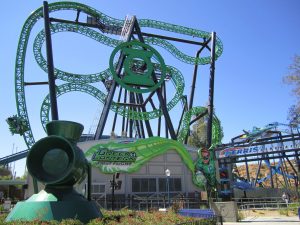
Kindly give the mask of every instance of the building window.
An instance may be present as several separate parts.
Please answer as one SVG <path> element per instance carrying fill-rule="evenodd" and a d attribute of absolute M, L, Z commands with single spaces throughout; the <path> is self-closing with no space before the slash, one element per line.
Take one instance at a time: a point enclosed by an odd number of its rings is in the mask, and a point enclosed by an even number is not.
<path fill-rule="evenodd" d="M 156 192 L 156 179 L 154 178 L 133 178 L 132 181 L 132 192 Z"/>
<path fill-rule="evenodd" d="M 95 185 L 95 183 L 91 185 L 91 192 L 92 194 L 96 194 L 105 193 L 105 184 L 98 184 L 96 183 Z"/>
<path fill-rule="evenodd" d="M 181 182 L 181 178 L 169 178 L 169 191 L 171 192 L 181 192 L 182 190 Z M 167 188 L 167 178 L 159 178 L 159 192 L 166 192 L 168 191 Z"/>

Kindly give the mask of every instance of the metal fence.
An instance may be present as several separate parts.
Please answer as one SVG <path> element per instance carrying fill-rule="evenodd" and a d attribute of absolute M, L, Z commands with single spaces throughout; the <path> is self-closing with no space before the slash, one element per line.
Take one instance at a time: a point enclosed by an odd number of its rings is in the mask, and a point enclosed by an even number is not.
<path fill-rule="evenodd" d="M 263 203 L 261 202 L 259 203 L 248 203 L 240 205 L 237 207 L 241 210 L 257 209 L 257 210 L 261 209 L 266 210 L 270 210 L 283 209 L 289 207 L 290 209 L 297 208 L 294 204 L 286 203 L 279 203 L 281 202 L 273 203 L 267 202 Z"/>
<path fill-rule="evenodd" d="M 128 197 L 120 196 L 116 196 L 112 204 L 112 197 L 108 195 L 99 195 L 97 196 L 93 196 L 93 200 L 97 203 L 99 207 L 107 209 L 111 209 L 114 203 L 114 209 L 128 208 L 134 210 L 146 210 L 146 211 L 154 209 L 165 208 L 173 207 L 176 203 L 176 207 L 181 208 L 208 208 L 208 201 L 200 201 L 199 198 L 189 198 L 185 197 L 177 198 L 172 198 L 169 200 L 165 197 L 158 196 L 154 197 L 150 197 L 132 196 Z"/>
<path fill-rule="evenodd" d="M 283 198 L 277 197 L 269 197 L 265 198 L 261 197 L 263 198 L 237 198 L 233 199 L 237 204 L 239 209 L 242 210 L 256 209 L 273 210 L 287 208 L 289 205 L 289 208 L 293 208 L 294 206 L 294 204 L 290 203 L 286 203 L 286 202 L 281 199 Z"/>

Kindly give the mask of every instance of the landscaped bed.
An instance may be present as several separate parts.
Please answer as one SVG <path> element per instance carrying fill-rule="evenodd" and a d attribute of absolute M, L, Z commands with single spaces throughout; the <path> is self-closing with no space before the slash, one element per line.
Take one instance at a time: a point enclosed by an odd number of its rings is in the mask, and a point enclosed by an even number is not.
<path fill-rule="evenodd" d="M 117 211 L 110 211 L 102 210 L 103 218 L 95 219 L 89 222 L 88 225 L 92 225 L 105 224 L 109 225 L 118 224 L 123 225 L 127 224 L 134 225 L 141 225 L 139 224 L 148 225 L 164 225 L 171 224 L 169 225 L 180 224 L 186 224 L 190 225 L 194 224 L 199 225 L 215 225 L 216 221 L 212 219 L 205 219 L 184 217 L 177 214 L 171 211 L 165 213 L 156 211 L 150 212 L 139 211 L 135 211 L 124 209 Z M 79 221 L 75 219 L 69 220 L 64 220 L 60 222 L 55 221 L 43 222 L 38 220 L 30 222 L 18 221 L 6 223 L 4 221 L 6 217 L 6 214 L 2 214 L 0 220 L 0 224 L 7 224 L 24 225 L 28 224 L 33 225 L 44 225 L 53 224 L 68 225 L 79 225 L 84 224 Z"/>

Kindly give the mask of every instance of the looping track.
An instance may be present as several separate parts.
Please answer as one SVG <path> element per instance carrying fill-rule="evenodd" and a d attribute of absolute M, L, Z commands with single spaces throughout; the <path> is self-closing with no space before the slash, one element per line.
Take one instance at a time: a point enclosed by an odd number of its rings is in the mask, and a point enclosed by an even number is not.
<path fill-rule="evenodd" d="M 15 68 L 15 87 L 18 116 L 26 120 L 30 129 L 24 133 L 24 139 L 29 149 L 35 142 L 31 129 L 26 104 L 24 85 L 24 75 L 25 61 L 28 42 L 32 29 L 38 20 L 42 18 L 43 11 L 42 7 L 32 13 L 25 22 L 20 35 L 17 52 Z M 105 94 L 88 84 L 97 82 L 103 79 L 107 79 L 111 77 L 110 71 L 106 70 L 100 73 L 90 74 L 86 75 L 74 74 L 62 71 L 56 68 L 55 72 L 56 78 L 68 82 L 58 87 L 58 96 L 64 93 L 72 91 L 79 91 L 87 93 L 95 97 L 102 102 L 105 98 Z M 108 33 L 113 32 L 110 28 L 120 28 L 124 25 L 124 20 L 119 20 L 108 16 L 98 11 L 93 8 L 83 4 L 72 2 L 58 2 L 49 4 L 49 13 L 57 11 L 69 10 L 77 12 L 78 10 L 90 16 L 97 18 L 105 27 L 104 31 Z M 142 19 L 138 20 L 140 27 L 145 27 L 168 31 L 200 38 L 208 40 L 211 34 L 207 32 L 185 27 L 154 20 Z M 112 47 L 117 45 L 121 42 L 108 37 L 91 29 L 78 25 L 62 24 L 58 23 L 50 27 L 53 33 L 65 31 L 70 32 L 75 32 L 89 37 L 99 42 Z M 193 64 L 206 64 L 210 62 L 210 57 L 196 58 L 185 54 L 180 51 L 172 44 L 164 40 L 156 38 L 146 38 L 145 43 L 155 45 L 162 47 L 171 53 L 175 58 L 186 63 Z M 176 88 L 176 92 L 173 98 L 167 105 L 167 109 L 171 110 L 181 99 L 184 87 L 184 81 L 181 73 L 173 67 L 169 66 L 167 69 L 170 74 Z M 161 116 L 161 110 L 155 110 L 151 112 L 143 113 L 134 112 L 112 104 L 112 110 L 117 112 L 121 115 L 139 120 L 148 120 Z M 41 53 L 41 49 L 44 39 L 44 33 L 40 32 L 36 38 L 34 44 L 34 54 L 39 65 L 47 72 L 46 62 Z M 46 97 L 42 105 L 41 112 L 41 119 L 43 126 L 48 120 L 50 106 L 48 97 Z M 223 48 L 221 41 L 217 37 L 216 44 L 216 59 L 222 54 Z M 215 122 L 214 131 L 216 136 L 215 141 L 221 137 L 220 124 Z M 186 113 L 185 119 L 203 109 L 196 107 L 190 112 Z M 185 124 L 182 129 L 179 136 L 180 141 L 185 133 L 186 134 L 189 125 Z"/>

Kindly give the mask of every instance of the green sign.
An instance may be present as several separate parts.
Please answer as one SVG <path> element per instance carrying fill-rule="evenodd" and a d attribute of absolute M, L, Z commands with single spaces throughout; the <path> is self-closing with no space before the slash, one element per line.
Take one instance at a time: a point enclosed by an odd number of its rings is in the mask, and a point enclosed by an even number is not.
<path fill-rule="evenodd" d="M 144 93 L 151 92 L 155 90 L 160 87 L 165 78 L 166 74 L 166 66 L 163 59 L 159 53 L 152 47 L 148 45 L 135 40 L 134 41 L 128 42 L 123 43 L 117 46 L 113 51 L 110 58 L 110 70 L 113 76 L 114 80 L 124 88 L 132 92 L 140 93 Z M 120 75 L 116 73 L 116 69 L 115 67 L 114 60 L 118 52 L 119 52 L 125 56 L 124 63 L 124 74 Z M 153 76 L 156 76 L 154 70 L 153 61 L 156 61 L 160 66 L 160 77 L 153 79 Z M 153 80 L 157 79 L 157 81 Z"/>
<path fill-rule="evenodd" d="M 93 155 L 92 157 L 92 161 L 105 162 L 127 162 L 132 163 L 136 161 L 137 156 L 135 152 L 121 151 L 115 150 L 111 150 L 107 148 L 101 148 L 101 146 Z"/>
<path fill-rule="evenodd" d="M 159 137 L 151 137 L 146 139 L 139 139 L 135 141 L 129 141 L 111 142 L 104 144 L 98 144 L 91 147 L 85 154 L 86 158 L 91 164 L 93 166 L 97 168 L 103 173 L 115 173 L 119 172 L 128 173 L 133 173 L 139 171 L 141 167 L 154 158 L 165 153 L 170 150 L 176 151 L 181 158 L 183 162 L 191 172 L 193 177 L 193 183 L 203 190 L 205 189 L 206 181 L 205 175 L 201 172 L 195 170 L 196 166 L 194 160 L 183 144 L 182 144 L 177 141 Z"/>

